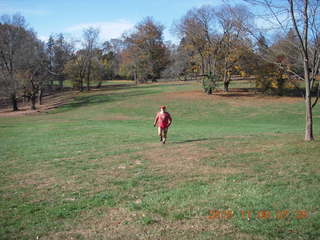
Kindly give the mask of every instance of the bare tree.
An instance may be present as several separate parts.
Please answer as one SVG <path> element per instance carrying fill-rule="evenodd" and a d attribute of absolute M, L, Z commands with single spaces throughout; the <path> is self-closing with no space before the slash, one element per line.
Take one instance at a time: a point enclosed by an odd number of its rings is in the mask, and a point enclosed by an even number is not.
<path fill-rule="evenodd" d="M 65 64 L 64 73 L 73 79 L 74 85 L 75 87 L 79 88 L 80 92 L 84 90 L 84 84 L 86 80 L 87 89 L 89 92 L 90 88 L 90 83 L 92 79 L 93 74 L 92 74 L 94 67 L 95 69 L 93 62 L 97 60 L 97 55 L 102 51 L 98 49 L 98 42 L 99 30 L 95 28 L 90 27 L 90 28 L 84 30 L 83 35 L 82 48 L 75 52 L 70 60 Z"/>
<path fill-rule="evenodd" d="M 219 42 L 215 38 L 215 32 L 214 28 L 215 22 L 214 9 L 210 6 L 204 6 L 200 8 L 195 8 L 188 11 L 186 15 L 182 17 L 179 23 L 175 25 L 175 30 L 180 38 L 184 41 L 183 43 L 186 48 L 189 48 L 189 52 L 190 51 L 196 50 L 200 57 L 201 74 L 204 75 L 208 72 L 215 71 L 215 58 L 219 46 Z"/>
<path fill-rule="evenodd" d="M 272 23 L 269 21 L 268 25 L 276 26 L 284 32 L 286 33 L 290 28 L 294 29 L 296 35 L 298 39 L 297 43 L 293 41 L 289 43 L 295 46 L 298 50 L 301 57 L 297 61 L 301 60 L 303 67 L 303 73 L 296 72 L 291 69 L 284 69 L 288 72 L 300 79 L 304 81 L 305 89 L 305 95 L 304 93 L 306 112 L 305 141 L 309 141 L 314 140 L 313 131 L 313 114 L 312 109 L 316 104 L 319 98 L 320 86 L 319 82 L 316 81 L 316 77 L 319 73 L 320 59 L 320 11 L 319 13 L 320 4 L 320 0 L 279 0 L 275 1 L 269 0 L 247 0 L 247 2 L 264 7 L 268 13 L 267 17 L 275 19 Z M 316 88 L 317 90 L 317 96 L 313 102 L 311 91 Z"/>
<path fill-rule="evenodd" d="M 79 89 L 81 91 L 85 90 L 84 89 L 84 81 L 86 76 L 87 64 L 86 52 L 82 49 L 76 52 L 73 56 L 65 65 L 64 69 L 64 73 L 72 79 L 74 87 Z"/>
<path fill-rule="evenodd" d="M 224 5 L 216 9 L 211 6 L 204 6 L 190 10 L 180 21 L 174 28 L 183 42 L 185 49 L 189 49 L 189 52 L 195 51 L 199 54 L 201 70 L 201 76 L 214 76 L 215 80 L 218 77 L 223 78 L 225 92 L 228 91 L 231 69 L 238 60 L 239 56 L 235 56 L 237 51 L 238 53 L 243 44 L 246 44 L 245 37 L 247 33 L 245 27 L 252 18 L 250 13 L 245 6 L 234 6 Z"/>
<path fill-rule="evenodd" d="M 123 51 L 125 47 L 125 45 L 122 39 L 112 39 L 109 41 L 107 41 L 103 43 L 102 48 L 101 60 L 104 66 L 105 70 L 104 78 L 107 79 L 120 78 L 120 72 L 121 54 Z"/>
<path fill-rule="evenodd" d="M 18 14 L 11 16 L 5 15 L 1 17 L 0 26 L 0 76 L 1 86 L 0 91 L 11 99 L 12 103 L 13 111 L 18 111 L 18 103 L 17 99 L 18 95 L 21 90 L 21 78 L 18 77 L 19 71 L 19 67 L 21 67 L 21 63 L 23 60 L 23 55 L 24 47 L 26 42 L 25 40 L 28 36 L 30 34 L 26 28 L 25 18 Z"/>
<path fill-rule="evenodd" d="M 240 52 L 241 48 L 246 48 L 247 42 L 246 36 L 247 34 L 248 25 L 250 25 L 252 20 L 252 15 L 246 7 L 241 5 L 232 6 L 228 5 L 222 5 L 219 9 L 215 11 L 215 15 L 217 16 L 217 20 L 222 30 L 220 45 L 218 51 L 220 56 L 222 68 L 221 74 L 223 77 L 224 91 L 228 91 L 231 78 L 231 72 L 233 67 L 239 60 L 241 56 Z"/>
<path fill-rule="evenodd" d="M 22 77 L 22 84 L 26 95 L 28 92 L 28 96 L 31 101 L 31 109 L 34 110 L 36 109 L 36 102 L 38 96 L 40 106 L 42 103 L 42 97 L 44 88 L 47 84 L 48 74 L 49 76 L 48 67 L 48 56 L 45 50 L 45 44 L 36 38 L 35 34 L 31 35 L 31 33 L 26 41 L 23 58 L 24 58 L 23 64 L 20 68 L 20 74 Z"/>
<path fill-rule="evenodd" d="M 48 70 L 51 75 L 50 76 L 50 83 L 49 87 L 52 88 L 53 86 L 53 81 L 57 80 L 59 83 L 59 89 L 62 90 L 63 88 L 63 83 L 65 79 L 65 75 L 64 68 L 66 64 L 72 57 L 75 50 L 75 48 L 74 43 L 70 41 L 66 41 L 64 35 L 60 33 L 61 34 L 55 35 L 51 35 L 47 43 L 47 54 L 49 58 Z"/>
<path fill-rule="evenodd" d="M 54 51 L 54 46 L 55 42 L 53 36 L 51 35 L 48 40 L 46 44 L 46 50 L 48 58 L 48 71 L 49 73 L 53 73 L 55 72 L 54 67 L 55 56 Z M 52 91 L 54 83 L 54 78 L 56 75 L 51 74 L 51 75 L 48 80 L 49 80 L 49 82 L 48 87 L 50 91 Z"/>
<path fill-rule="evenodd" d="M 98 29 L 91 27 L 89 28 L 84 30 L 83 35 L 84 40 L 83 41 L 84 63 L 86 70 L 85 69 L 86 77 L 87 89 L 89 92 L 90 88 L 90 84 L 92 69 L 92 65 L 93 59 L 95 56 L 96 50 L 98 46 L 99 29 Z"/>

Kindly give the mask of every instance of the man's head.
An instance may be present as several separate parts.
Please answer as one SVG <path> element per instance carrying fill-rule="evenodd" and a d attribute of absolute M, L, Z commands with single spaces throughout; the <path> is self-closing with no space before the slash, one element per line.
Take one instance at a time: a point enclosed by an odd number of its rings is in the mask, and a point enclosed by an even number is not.
<path fill-rule="evenodd" d="M 166 108 L 166 106 L 160 106 L 160 110 L 161 112 L 165 112 Z"/>

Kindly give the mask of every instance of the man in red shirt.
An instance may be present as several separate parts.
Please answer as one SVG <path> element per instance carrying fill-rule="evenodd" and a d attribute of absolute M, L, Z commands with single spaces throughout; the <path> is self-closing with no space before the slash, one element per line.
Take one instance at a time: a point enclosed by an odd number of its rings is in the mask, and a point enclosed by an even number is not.
<path fill-rule="evenodd" d="M 172 119 L 169 113 L 167 112 L 166 111 L 166 106 L 161 106 L 160 108 L 160 112 L 158 112 L 155 118 L 154 123 L 154 128 L 157 124 L 158 128 L 158 134 L 160 137 L 160 141 L 164 144 L 165 144 L 167 136 L 168 129 L 170 126 L 172 122 Z"/>

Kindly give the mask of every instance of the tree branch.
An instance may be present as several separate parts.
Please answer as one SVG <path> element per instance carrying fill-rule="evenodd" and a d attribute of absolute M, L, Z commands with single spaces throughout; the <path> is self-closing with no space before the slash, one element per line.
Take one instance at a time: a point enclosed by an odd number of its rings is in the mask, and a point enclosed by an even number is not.
<path fill-rule="evenodd" d="M 304 55 L 306 51 L 307 51 L 305 47 L 304 42 L 298 28 L 294 12 L 294 5 L 293 0 L 288 0 L 290 8 L 290 12 L 293 25 L 300 42 L 302 49 L 301 48 L 303 55 Z"/>

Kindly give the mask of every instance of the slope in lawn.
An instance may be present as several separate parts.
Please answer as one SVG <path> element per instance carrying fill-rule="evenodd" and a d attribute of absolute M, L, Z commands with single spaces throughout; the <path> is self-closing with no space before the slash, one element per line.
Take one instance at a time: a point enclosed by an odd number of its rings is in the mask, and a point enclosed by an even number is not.
<path fill-rule="evenodd" d="M 319 213 L 319 140 L 309 143 L 303 142 L 304 108 L 302 99 L 284 97 L 278 98 L 238 92 L 208 96 L 202 93 L 197 83 L 169 83 L 126 87 L 80 94 L 71 102 L 46 113 L 29 116 L 0 118 L 0 132 L 1 200 L 0 204 L 1 226 L 0 239 L 29 239 L 38 237 L 48 239 L 167 239 L 314 239 L 320 236 Z M 160 105 L 166 105 L 174 119 L 167 145 L 161 145 L 152 124 L 154 116 Z M 319 110 L 315 115 L 315 132 L 319 132 Z M 209 214 L 220 212 L 210 219 Z"/>

